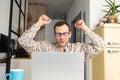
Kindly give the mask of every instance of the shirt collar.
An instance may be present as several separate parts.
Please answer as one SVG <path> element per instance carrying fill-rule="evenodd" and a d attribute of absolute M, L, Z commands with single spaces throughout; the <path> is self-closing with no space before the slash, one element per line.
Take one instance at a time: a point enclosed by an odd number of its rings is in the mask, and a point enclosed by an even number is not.
<path fill-rule="evenodd" d="M 70 42 L 68 42 L 65 47 L 66 52 L 67 52 L 70 45 Z M 56 46 L 60 51 L 60 47 L 58 43 L 56 41 Z"/>

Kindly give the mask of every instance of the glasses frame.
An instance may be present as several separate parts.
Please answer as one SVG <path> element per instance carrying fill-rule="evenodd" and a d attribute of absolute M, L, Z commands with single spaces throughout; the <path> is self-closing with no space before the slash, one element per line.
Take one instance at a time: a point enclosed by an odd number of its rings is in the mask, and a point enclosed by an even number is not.
<path fill-rule="evenodd" d="M 65 37 L 69 36 L 70 32 L 69 30 L 69 32 L 65 32 L 61 33 L 59 32 L 55 33 L 56 38 L 57 37 L 61 37 L 63 35 Z"/>

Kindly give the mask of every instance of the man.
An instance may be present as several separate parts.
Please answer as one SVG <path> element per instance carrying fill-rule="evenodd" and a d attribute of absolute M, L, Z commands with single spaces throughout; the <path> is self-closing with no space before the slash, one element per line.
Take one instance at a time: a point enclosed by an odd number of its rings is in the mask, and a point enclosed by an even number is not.
<path fill-rule="evenodd" d="M 46 42 L 48 41 L 42 41 L 38 42 L 34 40 L 34 38 L 38 30 L 44 25 L 50 24 L 51 20 L 48 16 L 44 15 L 43 15 L 41 16 L 40 16 L 39 20 L 28 30 L 24 32 L 22 36 L 18 40 L 22 47 L 28 51 L 26 52 L 35 52 L 33 51 L 42 52 L 78 52 L 76 53 L 80 52 L 84 52 L 85 54 L 85 59 L 89 59 L 93 57 L 95 55 L 99 53 L 103 50 L 104 44 L 103 40 L 97 35 L 88 28 L 85 24 L 83 20 L 80 20 L 75 23 L 75 27 L 78 29 L 79 29 L 83 30 L 86 34 L 87 35 L 88 35 L 92 42 L 90 43 L 69 43 L 69 39 L 70 39 L 72 34 L 68 24 L 66 22 L 62 21 L 59 22 L 55 24 L 54 29 L 54 34 L 57 41 L 56 43 Z"/>

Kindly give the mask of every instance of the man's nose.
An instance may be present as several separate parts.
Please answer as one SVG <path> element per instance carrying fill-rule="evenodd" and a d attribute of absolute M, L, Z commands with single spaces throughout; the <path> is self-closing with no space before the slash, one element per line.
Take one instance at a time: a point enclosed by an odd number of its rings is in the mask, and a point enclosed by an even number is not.
<path fill-rule="evenodd" d="M 64 38 L 64 35 L 62 34 L 61 33 L 60 38 Z"/>

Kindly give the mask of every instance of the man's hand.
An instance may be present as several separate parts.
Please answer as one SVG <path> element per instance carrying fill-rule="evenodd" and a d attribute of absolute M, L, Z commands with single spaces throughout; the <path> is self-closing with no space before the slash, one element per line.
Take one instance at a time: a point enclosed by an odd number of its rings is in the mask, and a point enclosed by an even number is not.
<path fill-rule="evenodd" d="M 43 26 L 44 25 L 48 24 L 52 21 L 51 20 L 48 16 L 45 15 L 41 15 L 39 18 L 39 19 L 36 23 L 35 25 L 39 27 Z"/>
<path fill-rule="evenodd" d="M 80 29 L 86 32 L 90 29 L 88 28 L 83 20 L 79 20 L 74 24 L 75 28 Z"/>

